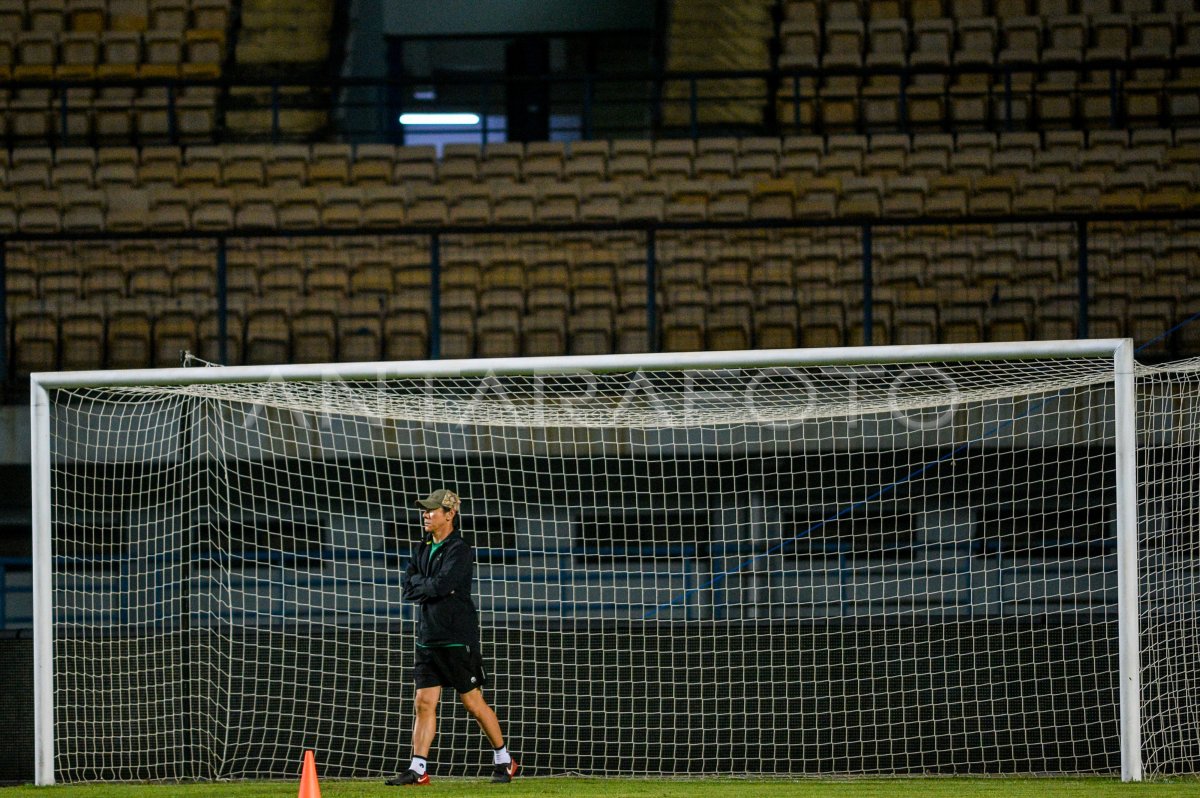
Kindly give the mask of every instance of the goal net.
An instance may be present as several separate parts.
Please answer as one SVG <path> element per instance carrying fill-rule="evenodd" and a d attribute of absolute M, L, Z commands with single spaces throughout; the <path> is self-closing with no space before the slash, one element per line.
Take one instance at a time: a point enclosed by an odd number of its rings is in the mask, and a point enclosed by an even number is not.
<path fill-rule="evenodd" d="M 660 775 L 995 774 L 1194 773 L 1197 763 L 1195 439 L 1200 380 L 1162 369 L 1142 377 L 1141 411 L 1170 417 L 1144 432 L 1142 543 L 1138 545 L 1132 462 L 1133 377 L 1119 366 L 1127 342 L 1078 342 L 335 366 L 172 370 L 33 376 L 38 781 L 294 778 L 304 750 L 315 749 L 323 777 L 377 777 L 403 767 L 411 754 L 413 607 L 401 599 L 400 574 L 421 533 L 417 498 L 444 486 L 462 494 L 461 530 L 476 552 L 475 590 L 490 678 L 486 693 L 526 774 Z M 445 696 L 430 765 L 437 776 L 478 776 L 491 764 L 487 744 L 465 712 Z"/>

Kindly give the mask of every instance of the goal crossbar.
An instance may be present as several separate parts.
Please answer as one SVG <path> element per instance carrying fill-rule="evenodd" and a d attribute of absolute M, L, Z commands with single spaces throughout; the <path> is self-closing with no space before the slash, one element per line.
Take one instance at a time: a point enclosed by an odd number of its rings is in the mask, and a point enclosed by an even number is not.
<path fill-rule="evenodd" d="M 272 380 L 307 381 L 333 380 L 364 381 L 414 378 L 555 373 L 566 371 L 598 373 L 661 370 L 865 365 L 899 363 L 954 362 L 977 360 L 1029 360 L 1050 357 L 1113 357 L 1125 339 L 1085 339 L 1079 340 L 893 346 L 601 355 L 550 357 L 487 358 L 417 361 L 278 365 L 81 371 L 73 372 L 41 372 L 31 375 L 32 384 L 46 389 L 91 387 L 144 386 L 253 382 Z"/>

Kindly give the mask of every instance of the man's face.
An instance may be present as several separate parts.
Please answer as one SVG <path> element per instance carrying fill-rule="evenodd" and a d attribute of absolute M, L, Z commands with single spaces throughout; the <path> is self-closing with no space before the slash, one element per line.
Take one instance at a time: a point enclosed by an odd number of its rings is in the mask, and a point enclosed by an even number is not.
<path fill-rule="evenodd" d="M 431 533 L 436 537 L 440 537 L 450 532 L 452 528 L 452 523 L 454 512 L 441 507 L 431 510 L 424 510 L 422 514 L 425 531 Z"/>

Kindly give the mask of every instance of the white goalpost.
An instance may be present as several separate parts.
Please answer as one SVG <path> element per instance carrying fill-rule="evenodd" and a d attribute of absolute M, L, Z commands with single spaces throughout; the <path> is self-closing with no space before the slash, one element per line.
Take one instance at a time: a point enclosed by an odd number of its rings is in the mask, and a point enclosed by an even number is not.
<path fill-rule="evenodd" d="M 526 773 L 654 775 L 1116 774 L 1127 781 L 1199 770 L 1195 649 L 1197 577 L 1196 443 L 1200 429 L 1200 366 L 1138 367 L 1128 339 L 1020 343 L 33 374 L 36 783 L 118 780 L 291 778 L 304 750 L 315 749 L 324 777 L 380 777 L 409 759 L 413 611 L 400 598 L 400 573 L 420 533 L 415 498 L 445 485 L 463 496 L 462 533 L 476 548 L 475 592 L 491 679 L 487 691 Z M 476 776 L 488 762 L 485 743 L 463 713 L 444 713 L 430 768 L 442 776 Z"/>

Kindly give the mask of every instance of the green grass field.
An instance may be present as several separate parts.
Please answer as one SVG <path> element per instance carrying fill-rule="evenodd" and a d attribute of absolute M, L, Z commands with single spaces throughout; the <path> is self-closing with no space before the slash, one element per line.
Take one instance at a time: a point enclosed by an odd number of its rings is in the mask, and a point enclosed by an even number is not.
<path fill-rule="evenodd" d="M 510 785 L 492 785 L 484 779 L 441 779 L 419 793 L 434 798 L 475 798 L 486 793 L 502 794 L 508 798 L 730 798 L 744 796 L 758 798 L 897 798 L 915 796 L 922 798 L 1096 798 L 1136 796 L 1200 796 L 1200 779 L 1125 785 L 1114 779 L 1029 779 L 1007 778 L 864 779 L 784 781 L 768 781 L 721 778 L 700 781 L 664 780 L 606 780 L 587 778 L 523 778 Z M 94 798 L 166 798 L 170 796 L 218 796 L 235 798 L 296 798 L 299 781 L 291 782 L 249 782 L 193 784 L 118 784 L 40 788 L 29 786 L 0 788 L 0 798 L 39 796 Z M 328 781 L 321 784 L 322 798 L 372 798 L 404 794 L 407 788 L 386 787 L 379 781 Z"/>

